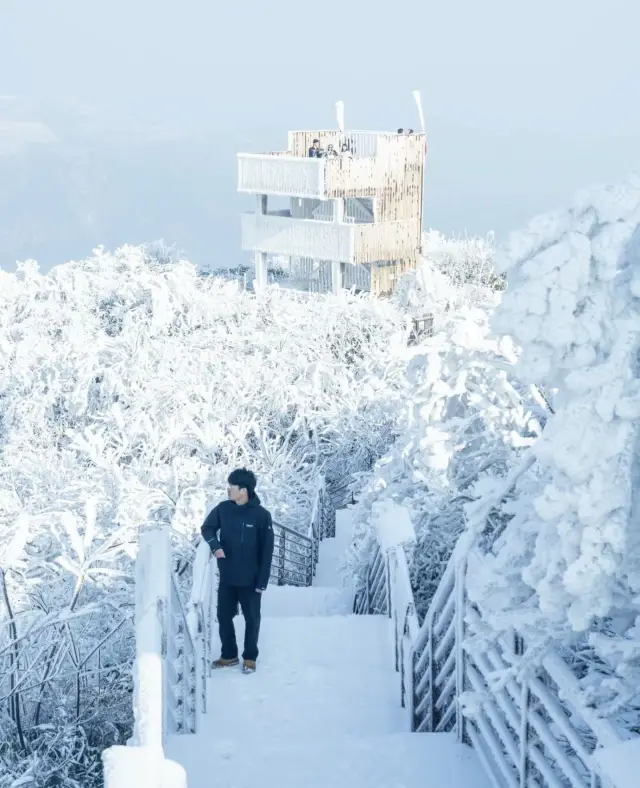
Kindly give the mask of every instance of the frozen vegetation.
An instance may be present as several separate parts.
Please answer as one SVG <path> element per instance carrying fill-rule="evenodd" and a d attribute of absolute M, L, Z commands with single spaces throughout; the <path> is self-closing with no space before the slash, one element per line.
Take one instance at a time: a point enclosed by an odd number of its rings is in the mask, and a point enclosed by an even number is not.
<path fill-rule="evenodd" d="M 171 523 L 180 571 L 190 562 L 205 510 L 224 496 L 228 468 L 247 463 L 260 477 L 261 494 L 280 521 L 293 526 L 306 521 L 318 469 L 340 479 L 370 466 L 394 438 L 395 409 L 402 394 L 401 358 L 409 330 L 404 315 L 390 304 L 347 297 L 337 299 L 307 296 L 274 288 L 260 301 L 230 283 L 199 275 L 191 264 L 157 255 L 157 250 L 128 247 L 111 254 L 100 250 L 90 259 L 61 265 L 44 276 L 29 262 L 15 274 L 0 273 L 0 525 L 3 535 L 0 553 L 0 787 L 5 788 L 21 777 L 24 785 L 97 786 L 101 781 L 98 752 L 106 745 L 127 740 L 132 722 L 131 693 L 133 569 L 139 529 L 151 521 Z"/>
<path fill-rule="evenodd" d="M 494 638 L 517 628 L 528 646 L 513 670 L 523 672 L 551 645 L 563 653 L 580 682 L 585 701 L 628 733 L 640 730 L 640 567 L 638 445 L 638 352 L 640 288 L 640 180 L 631 178 L 615 187 L 590 190 L 568 210 L 538 217 L 495 252 L 492 238 L 451 241 L 428 233 L 421 267 L 402 281 L 390 302 L 349 295 L 311 296 L 276 286 L 257 298 L 227 280 L 199 276 L 192 265 L 150 247 L 128 247 L 57 267 L 45 276 L 30 262 L 13 274 L 0 274 L 0 527 L 0 788 L 22 785 L 98 786 L 101 781 L 98 754 L 106 745 L 124 742 L 131 733 L 132 581 L 139 529 L 151 522 L 171 523 L 178 570 L 187 578 L 202 516 L 223 494 L 228 467 L 246 463 L 255 468 L 267 503 L 281 522 L 294 526 L 306 521 L 318 469 L 334 482 L 349 483 L 357 501 L 352 510 L 357 535 L 345 560 L 348 571 L 362 580 L 377 534 L 375 513 L 405 505 L 411 516 L 399 538 L 409 554 L 418 615 L 422 618 L 454 547 L 482 551 L 481 570 L 468 580 L 468 591 Z M 412 315 L 434 314 L 434 335 L 409 342 Z"/>
<path fill-rule="evenodd" d="M 640 412 L 638 345 L 640 326 L 640 179 L 633 177 L 614 186 L 592 189 L 578 196 L 572 208 L 536 218 L 523 230 L 512 235 L 494 258 L 497 274 L 506 277 L 506 291 L 499 296 L 478 289 L 457 308 L 449 308 L 438 318 L 436 336 L 420 345 L 404 370 L 411 393 L 398 413 L 398 439 L 371 472 L 360 474 L 356 486 L 363 490 L 355 510 L 360 535 L 348 566 L 362 576 L 374 534 L 370 526 L 371 507 L 386 496 L 409 507 L 416 525 L 417 545 L 412 552 L 413 584 L 422 617 L 460 534 L 459 553 L 478 546 L 483 554 L 482 571 L 468 577 L 468 593 L 490 628 L 475 635 L 484 638 L 520 631 L 527 649 L 513 670 L 522 677 L 550 646 L 561 652 L 580 681 L 583 702 L 614 722 L 624 735 L 640 733 L 640 568 L 638 419 Z M 431 266 L 405 285 L 404 302 L 418 302 L 436 290 L 447 305 L 455 302 Z"/>

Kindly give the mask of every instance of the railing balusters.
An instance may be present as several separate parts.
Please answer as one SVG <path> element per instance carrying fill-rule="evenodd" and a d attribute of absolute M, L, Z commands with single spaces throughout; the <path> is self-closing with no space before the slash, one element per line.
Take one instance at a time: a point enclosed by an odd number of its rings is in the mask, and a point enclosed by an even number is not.
<path fill-rule="evenodd" d="M 429 610 L 428 617 L 428 630 L 427 651 L 428 655 L 427 670 L 427 682 L 429 702 L 428 707 L 428 711 L 429 729 L 435 729 L 435 711 L 436 707 L 435 700 L 435 653 L 433 631 L 433 612 Z"/>
<path fill-rule="evenodd" d="M 580 686 L 567 665 L 555 651 L 548 652 L 536 668 L 536 674 L 521 681 L 512 678 L 494 692 L 490 683 L 495 673 L 510 670 L 524 651 L 523 639 L 516 635 L 514 642 L 499 638 L 487 645 L 486 628 L 479 611 L 466 599 L 467 566 L 483 558 L 473 551 L 466 561 L 456 561 L 455 552 L 444 572 L 422 626 L 417 621 L 405 550 L 401 545 L 383 555 L 376 542 L 354 604 L 354 613 L 390 615 L 394 626 L 395 668 L 401 672 L 400 704 L 409 711 L 412 731 L 455 731 L 459 740 L 472 745 L 497 788 L 598 788 L 601 784 L 593 757 L 594 740 L 605 747 L 621 740 L 612 723 L 597 716 L 593 709 L 580 705 Z M 467 692 L 475 693 L 476 701 L 465 714 L 459 700 Z M 477 631 L 484 634 L 478 641 L 468 637 Z M 574 716 L 580 720 L 578 728 L 573 723 Z"/>
<path fill-rule="evenodd" d="M 521 694 L 520 707 L 522 711 L 519 731 L 520 739 L 519 768 L 520 788 L 529 788 L 529 721 L 530 691 L 529 684 L 525 681 L 522 686 Z"/>
<path fill-rule="evenodd" d="M 456 569 L 454 583 L 455 605 L 454 611 L 455 629 L 455 669 L 456 673 L 455 686 L 456 699 L 461 696 L 465 688 L 465 655 L 463 646 L 465 631 L 464 619 L 465 597 L 465 581 L 466 563 L 461 563 Z M 456 729 L 458 740 L 463 743 L 465 737 L 465 716 L 459 712 L 456 716 Z"/>
<path fill-rule="evenodd" d="M 197 651 L 178 591 L 175 575 L 171 577 L 171 591 L 168 620 L 169 624 L 167 648 L 165 689 L 166 693 L 165 706 L 172 710 L 168 732 L 182 733 L 195 732 L 197 723 L 197 682 L 196 678 L 197 662 Z"/>
<path fill-rule="evenodd" d="M 284 529 L 280 529 L 279 540 L 280 553 L 282 561 L 278 575 L 277 581 L 279 585 L 284 585 L 285 579 L 286 555 L 286 532 Z"/>

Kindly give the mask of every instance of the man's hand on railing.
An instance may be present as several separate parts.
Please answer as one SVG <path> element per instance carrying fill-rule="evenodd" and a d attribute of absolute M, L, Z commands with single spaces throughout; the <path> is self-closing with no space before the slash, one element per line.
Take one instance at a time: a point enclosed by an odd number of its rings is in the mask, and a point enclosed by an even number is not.
<path fill-rule="evenodd" d="M 223 549 L 219 549 L 214 552 L 214 557 L 219 559 L 220 558 L 225 558 L 225 554 Z"/>

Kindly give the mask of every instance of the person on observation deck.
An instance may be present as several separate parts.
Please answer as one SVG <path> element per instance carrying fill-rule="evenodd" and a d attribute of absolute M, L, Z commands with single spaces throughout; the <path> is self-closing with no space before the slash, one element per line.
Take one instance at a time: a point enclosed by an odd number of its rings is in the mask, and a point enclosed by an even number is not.
<path fill-rule="evenodd" d="M 317 158 L 324 157 L 324 152 L 320 146 L 320 140 L 316 138 L 313 140 L 312 145 L 308 150 L 308 157 Z"/>
<path fill-rule="evenodd" d="M 258 655 L 258 641 L 261 619 L 261 600 L 269 581 L 274 545 L 272 518 L 270 512 L 262 506 L 255 490 L 257 482 L 255 474 L 245 468 L 234 470 L 228 477 L 228 500 L 217 505 L 206 518 L 201 528 L 201 533 L 218 562 L 219 578 L 217 613 L 222 654 L 213 664 L 214 669 L 239 665 L 237 640 L 233 620 L 239 604 L 245 621 L 244 651 L 242 655 L 244 672 L 255 672 Z"/>

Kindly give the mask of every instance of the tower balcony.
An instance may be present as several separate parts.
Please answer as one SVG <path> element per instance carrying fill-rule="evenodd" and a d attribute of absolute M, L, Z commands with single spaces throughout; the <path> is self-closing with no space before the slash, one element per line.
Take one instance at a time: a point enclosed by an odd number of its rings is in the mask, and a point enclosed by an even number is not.
<path fill-rule="evenodd" d="M 406 136 L 388 133 L 328 130 L 330 131 L 290 132 L 287 152 L 269 153 L 239 153 L 237 157 L 238 165 L 238 191 L 245 193 L 304 198 L 327 199 L 355 197 L 373 197 L 383 192 L 389 195 L 421 191 L 425 153 L 425 134 Z M 332 144 L 337 152 L 346 143 L 350 152 L 350 156 L 325 158 L 308 158 L 308 148 L 317 137 L 324 148 Z"/>
<path fill-rule="evenodd" d="M 273 153 L 267 154 L 255 154 L 239 153 L 238 158 L 238 192 L 304 198 L 328 199 L 353 196 L 358 197 L 374 196 L 382 184 L 379 168 L 375 167 L 375 158 L 345 159 L 318 159 Z"/>
<path fill-rule="evenodd" d="M 380 223 L 350 223 L 292 218 L 289 212 L 282 211 L 275 213 L 248 213 L 242 215 L 242 250 L 252 251 L 356 264 L 374 263 L 378 261 L 410 258 L 415 256 L 420 243 L 420 224 L 418 220 L 403 220 Z"/>

